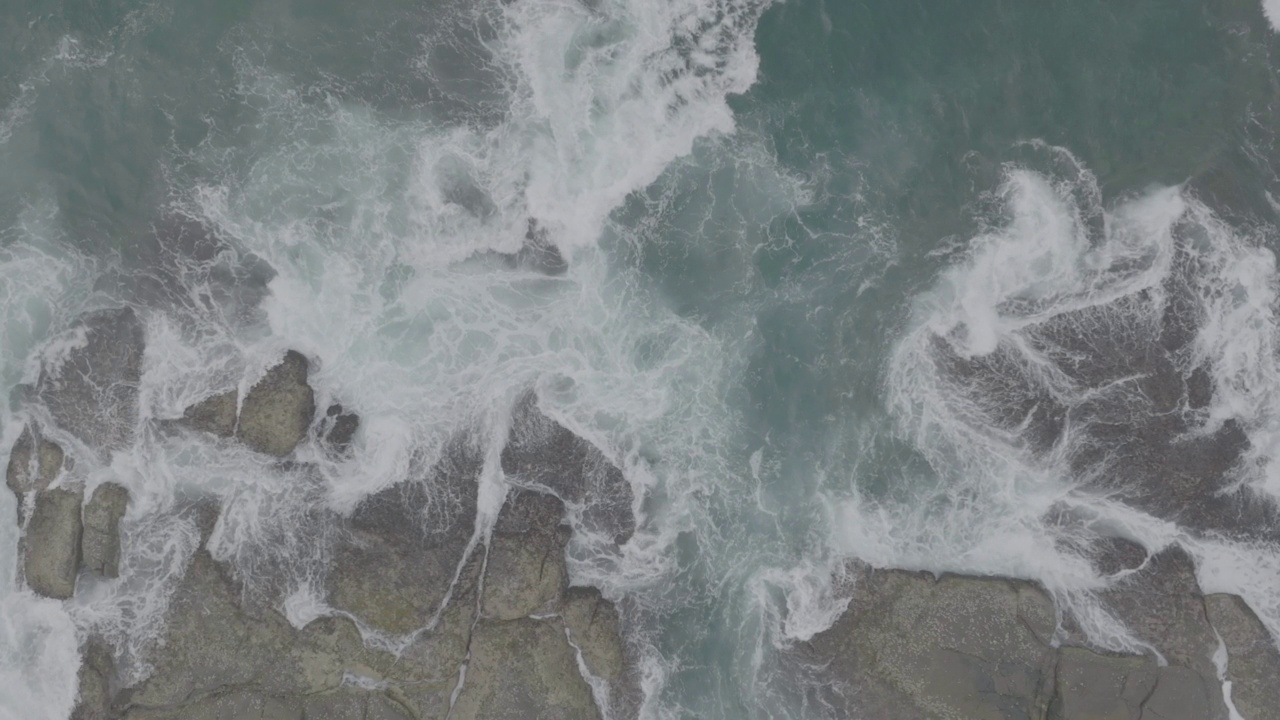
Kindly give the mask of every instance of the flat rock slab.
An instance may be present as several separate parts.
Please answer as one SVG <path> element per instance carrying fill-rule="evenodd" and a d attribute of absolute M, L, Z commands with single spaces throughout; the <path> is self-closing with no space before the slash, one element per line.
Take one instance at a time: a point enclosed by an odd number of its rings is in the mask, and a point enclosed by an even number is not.
<path fill-rule="evenodd" d="M 1052 601 L 1042 589 L 1031 583 L 1008 579 L 947 576 L 937 579 L 926 573 L 861 569 L 848 611 L 830 629 L 814 637 L 808 648 L 808 661 L 830 673 L 833 686 L 849 692 L 834 692 L 831 702 L 853 714 L 885 720 L 1226 720 L 1226 709 L 1211 661 L 1196 655 L 1205 629 L 1194 625 L 1200 595 L 1193 593 L 1186 607 L 1170 609 L 1165 602 L 1150 600 L 1150 613 L 1171 613 L 1162 619 L 1136 616 L 1147 593 L 1182 583 L 1180 560 L 1172 555 L 1159 569 L 1177 575 L 1152 584 L 1127 586 L 1125 611 L 1148 635 L 1168 641 L 1170 666 L 1160 667 L 1153 656 L 1104 656 L 1085 647 L 1053 647 L 1057 619 Z"/>
<path fill-rule="evenodd" d="M 119 524 L 127 509 L 130 495 L 125 488 L 115 483 L 102 483 L 94 492 L 83 510 L 82 564 L 85 568 L 108 578 L 118 577 L 121 547 L 120 542 Z"/>
<path fill-rule="evenodd" d="M 289 350 L 282 362 L 269 370 L 247 393 L 240 411 L 236 437 L 253 449 L 266 454 L 282 457 L 289 455 L 308 432 L 316 408 L 313 389 L 307 384 L 310 363 L 300 352 Z"/>
<path fill-rule="evenodd" d="M 1212 594 L 1204 598 L 1205 607 L 1210 621 L 1228 650 L 1227 678 L 1232 684 L 1232 701 L 1246 720 L 1280 720 L 1280 653 L 1274 640 L 1258 618 L 1241 598 L 1232 595 Z"/>
<path fill-rule="evenodd" d="M 56 488 L 40 493 L 36 498 L 34 511 L 26 529 L 25 541 L 24 572 L 27 584 L 34 591 L 49 598 L 68 599 L 74 594 L 77 574 L 80 566 L 83 527 L 81 518 L 82 490 Z"/>
<path fill-rule="evenodd" d="M 132 440 L 137 418 L 137 397 L 145 345 L 145 328 L 131 307 L 87 313 L 62 340 L 68 348 L 42 367 L 36 394 L 49 411 L 56 425 L 93 449 L 105 460 L 112 451 L 128 446 Z"/>
<path fill-rule="evenodd" d="M 599 720 L 600 715 L 589 686 L 579 673 L 575 652 L 568 643 L 563 626 L 554 620 L 521 619 L 505 622 L 482 621 L 477 624 L 471 638 L 471 656 L 464 685 L 450 716 L 458 720 Z"/>

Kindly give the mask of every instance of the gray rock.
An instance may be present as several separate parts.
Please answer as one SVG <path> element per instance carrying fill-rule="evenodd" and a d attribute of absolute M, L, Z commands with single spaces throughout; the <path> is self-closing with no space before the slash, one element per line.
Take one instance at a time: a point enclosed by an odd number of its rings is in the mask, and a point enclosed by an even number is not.
<path fill-rule="evenodd" d="M 519 400 L 513 412 L 512 428 L 501 456 L 501 465 L 505 474 L 519 482 L 545 486 L 567 503 L 585 505 L 583 520 L 591 530 L 606 533 L 620 543 L 628 540 L 636 527 L 632 510 L 633 492 L 621 471 L 596 447 L 539 411 L 536 393 L 528 392 Z"/>
<path fill-rule="evenodd" d="M 345 411 L 342 405 L 334 403 L 327 409 L 325 418 L 321 422 L 320 435 L 327 447 L 338 454 L 345 454 L 349 452 L 351 443 L 359 427 L 360 422 L 359 415 L 353 412 Z"/>
<path fill-rule="evenodd" d="M 569 528 L 561 524 L 565 507 L 555 496 L 513 489 L 500 513 L 489 543 L 482 603 L 482 616 L 499 620 L 515 620 L 535 613 L 553 610 L 567 584 L 565 549 L 569 540 Z"/>
<path fill-rule="evenodd" d="M 450 716 L 459 720 L 594 720 L 600 717 L 589 686 L 578 671 L 576 656 L 565 635 L 563 626 L 553 620 L 520 619 L 506 622 L 480 621 L 474 630 L 471 641 L 471 654 L 464 685 Z"/>
<path fill-rule="evenodd" d="M 1049 715 L 1050 720 L 1138 720 L 1142 715 L 1142 707 L 1156 685 L 1159 669 L 1151 658 L 1128 656 L 1103 656 L 1083 648 L 1070 647 L 1060 650 L 1056 672 L 1055 696 Z"/>
<path fill-rule="evenodd" d="M 570 633 L 571 640 L 580 650 L 585 664 L 591 674 L 606 681 L 609 687 L 608 709 L 611 720 L 632 720 L 637 717 L 643 697 L 638 669 L 623 644 L 620 619 L 616 608 L 594 588 L 574 587 L 565 592 L 560 616 Z"/>
<path fill-rule="evenodd" d="M 1177 554 L 1165 554 L 1111 597 L 1120 613 L 1172 663 L 1161 668 L 1153 656 L 1107 656 L 1083 647 L 1054 647 L 1055 610 L 1045 591 L 1024 581 L 946 576 L 936 581 L 930 574 L 860 569 L 848 612 L 830 629 L 814 637 L 808 649 L 808 665 L 826 668 L 832 679 L 832 704 L 877 720 L 1007 720 L 1016 718 L 1062 720 L 1217 720 L 1227 716 L 1210 657 L 1201 658 L 1204 614 L 1198 591 L 1186 588 L 1186 566 Z M 1158 597 L 1177 588 L 1184 597 Z"/>
<path fill-rule="evenodd" d="M 79 341 L 61 360 L 59 365 L 42 367 L 36 394 L 48 409 L 57 426 L 97 451 L 104 460 L 112 451 L 127 446 L 132 440 L 137 418 L 137 396 L 145 344 L 145 330 L 131 307 L 87 313 L 71 332 Z"/>
<path fill-rule="evenodd" d="M 111 681 L 113 673 L 113 659 L 110 649 L 99 640 L 91 639 L 86 645 L 82 664 L 79 673 L 79 697 L 69 720 L 108 720 L 111 716 Z"/>
<path fill-rule="evenodd" d="M 50 598 L 61 599 L 70 598 L 74 593 L 80 561 L 82 529 L 81 510 L 83 490 L 56 488 L 40 493 L 36 498 L 34 511 L 26 529 L 24 567 L 26 581 L 33 591 Z"/>
<path fill-rule="evenodd" d="M 288 456 L 306 435 L 315 412 L 314 392 L 307 383 L 309 364 L 304 355 L 292 350 L 287 352 L 282 362 L 269 370 L 248 392 L 241 408 L 236 437 L 254 450 L 279 457 Z"/>
<path fill-rule="evenodd" d="M 424 627 L 438 611 L 474 531 L 479 474 L 484 461 L 479 449 L 460 437 L 449 446 L 440 462 L 420 478 L 404 481 L 365 499 L 350 518 L 348 540 L 338 547 L 329 578 L 330 604 L 353 613 L 375 628 L 395 634 L 404 634 Z"/>
<path fill-rule="evenodd" d="M 120 544 L 119 523 L 128 508 L 129 494 L 126 489 L 116 483 L 102 483 L 94 492 L 83 510 L 82 565 L 86 568 L 108 578 L 115 578 L 119 575 Z"/>
<path fill-rule="evenodd" d="M 1044 717 L 1052 696 L 1055 652 L 1044 642 L 1054 631 L 1054 612 L 1047 597 L 1028 592 L 1022 584 L 1004 580 L 947 576 L 938 580 L 927 574 L 894 571 L 864 572 L 849 610 L 831 629 L 814 637 L 810 646 L 822 660 L 829 661 L 836 677 L 852 685 L 863 713 L 884 720 L 938 718 L 976 720 Z"/>
<path fill-rule="evenodd" d="M 235 389 L 210 396 L 187 408 L 180 423 L 190 428 L 223 437 L 233 437 L 236 428 L 238 393 Z"/>
<path fill-rule="evenodd" d="M 1217 671 L 1212 659 L 1218 645 L 1217 638 L 1208 620 L 1196 578 L 1194 564 L 1184 551 L 1175 546 L 1152 557 L 1145 568 L 1129 576 L 1102 596 L 1116 614 L 1137 637 L 1150 644 L 1172 664 L 1191 668 L 1198 675 L 1202 693 L 1212 697 L 1220 694 Z M 1227 717 L 1225 706 L 1219 701 L 1213 715 L 1203 715 L 1204 720 Z"/>
<path fill-rule="evenodd" d="M 1209 620 L 1222 639 L 1228 651 L 1228 665 L 1227 678 L 1232 684 L 1232 701 L 1243 716 L 1249 720 L 1280 720 L 1280 655 L 1275 642 L 1261 622 L 1242 599 L 1234 595 L 1213 594 L 1205 597 L 1204 602 Z"/>
<path fill-rule="evenodd" d="M 1216 683 L 1209 683 L 1192 669 L 1182 666 L 1171 665 L 1160 669 L 1155 689 L 1142 705 L 1141 720 L 1207 720 L 1211 718 L 1225 718 L 1227 715 L 1220 688 Z"/>
<path fill-rule="evenodd" d="M 266 695 L 248 689 L 234 688 L 189 702 L 167 707 L 132 707 L 124 715 L 124 720 L 307 720 L 303 713 L 301 699 L 294 697 L 277 697 Z M 348 716 L 354 719 L 360 716 Z"/>
<path fill-rule="evenodd" d="M 6 483 L 18 499 L 20 509 L 22 500 L 27 493 L 42 491 L 53 482 L 61 471 L 64 461 L 64 453 L 60 446 L 42 437 L 38 430 L 29 425 L 25 428 L 12 448 L 7 466 Z"/>

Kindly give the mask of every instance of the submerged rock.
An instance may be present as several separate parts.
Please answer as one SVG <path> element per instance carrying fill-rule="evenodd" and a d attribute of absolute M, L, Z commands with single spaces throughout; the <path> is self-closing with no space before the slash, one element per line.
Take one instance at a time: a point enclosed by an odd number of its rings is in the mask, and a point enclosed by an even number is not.
<path fill-rule="evenodd" d="M 505 474 L 519 483 L 543 486 L 566 502 L 585 506 L 582 517 L 589 530 L 604 533 L 620 544 L 626 542 L 635 530 L 635 520 L 632 510 L 633 492 L 621 470 L 593 445 L 542 413 L 535 393 L 529 392 L 522 397 L 513 411 L 511 432 L 501 455 L 501 465 Z"/>
<path fill-rule="evenodd" d="M 66 599 L 74 595 L 77 573 L 80 566 L 82 530 L 81 509 L 84 491 L 77 489 L 56 488 L 40 493 L 36 498 L 34 511 L 26 529 L 24 548 L 24 573 L 27 584 L 34 591 L 49 598 Z"/>
<path fill-rule="evenodd" d="M 28 425 L 15 443 L 10 454 L 6 475 L 6 483 L 18 499 L 20 509 L 24 495 L 28 493 L 42 491 L 53 482 L 61 471 L 64 461 L 64 453 L 60 446 L 42 437 L 37 430 Z"/>
<path fill-rule="evenodd" d="M 94 492 L 83 510 L 82 562 L 84 567 L 108 578 L 116 578 L 119 573 L 120 546 L 119 523 L 128 508 L 129 494 L 126 489 L 116 483 L 102 483 Z"/>
<path fill-rule="evenodd" d="M 42 368 L 37 388 L 38 399 L 45 405 L 57 426 L 97 451 L 101 458 L 106 459 L 111 451 L 125 447 L 131 442 L 137 418 L 137 397 L 145 345 L 145 329 L 133 309 L 125 308 L 87 313 L 65 339 L 67 350 Z"/>
<path fill-rule="evenodd" d="M 181 423 L 193 429 L 206 432 L 222 437 L 232 437 L 236 430 L 238 394 L 236 390 L 231 390 L 213 395 L 187 408 L 184 412 Z"/>
<path fill-rule="evenodd" d="M 254 450 L 281 457 L 288 456 L 306 435 L 315 412 L 314 392 L 307 382 L 309 363 L 300 352 L 289 350 L 282 362 L 269 370 L 249 391 L 244 399 L 235 436 Z"/>

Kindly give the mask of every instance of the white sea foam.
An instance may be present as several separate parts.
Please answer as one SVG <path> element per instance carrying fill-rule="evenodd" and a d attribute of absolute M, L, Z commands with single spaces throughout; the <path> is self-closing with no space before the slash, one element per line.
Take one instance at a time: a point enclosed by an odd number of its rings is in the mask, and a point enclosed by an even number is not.
<path fill-rule="evenodd" d="M 1214 381 L 1214 404 L 1201 416 L 1203 433 L 1230 419 L 1244 424 L 1253 445 L 1240 480 L 1270 493 L 1276 421 L 1270 397 L 1277 389 L 1274 258 L 1252 237 L 1219 221 L 1209 208 L 1181 188 L 1164 188 L 1116 204 L 1100 225 L 1088 221 L 1099 196 L 1092 176 L 1064 151 L 1042 146 L 1059 169 L 1050 175 L 1012 166 L 999 193 L 1005 215 L 970 243 L 967 251 L 917 303 L 912 324 L 888 366 L 887 396 L 904 433 L 929 462 L 934 476 L 903 478 L 906 494 L 883 497 L 856 490 L 842 498 L 832 528 L 835 549 L 876 566 L 1023 577 L 1041 581 L 1099 645 L 1122 652 L 1143 647 L 1096 597 L 1114 578 L 1101 577 L 1082 551 L 1099 535 L 1117 535 L 1143 545 L 1150 553 L 1179 543 L 1197 559 L 1203 588 L 1241 594 L 1279 639 L 1277 580 L 1273 545 L 1206 536 L 1125 504 L 1123 498 L 1088 488 L 1068 463 L 1076 436 L 1069 421 L 1054 444 L 1044 448 L 1028 438 L 1038 403 L 1021 406 L 1028 415 L 1009 419 L 1008 408 L 1024 401 L 1020 383 L 1069 408 L 1122 386 L 1124 379 L 1102 388 L 1085 387 L 1064 371 L 1062 351 L 1038 334 L 1046 324 L 1085 310 L 1081 317 L 1110 318 L 1092 332 L 1130 332 L 1155 342 L 1151 322 L 1158 331 L 1175 250 L 1193 258 L 1193 280 L 1199 331 L 1187 352 L 1173 359 L 1179 368 L 1209 367 Z M 995 386 L 956 375 L 947 352 L 961 361 L 999 362 L 1005 379 Z"/>
<path fill-rule="evenodd" d="M 1280 0 L 1262 0 L 1262 6 L 1264 14 L 1274 30 L 1280 32 Z"/>

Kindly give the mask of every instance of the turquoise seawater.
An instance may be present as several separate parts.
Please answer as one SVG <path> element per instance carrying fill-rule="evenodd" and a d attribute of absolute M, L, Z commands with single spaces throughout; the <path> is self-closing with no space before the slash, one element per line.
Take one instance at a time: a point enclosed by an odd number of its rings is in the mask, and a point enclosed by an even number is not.
<path fill-rule="evenodd" d="M 642 496 L 638 534 L 619 552 L 578 537 L 570 549 L 573 582 L 597 585 L 622 608 L 630 647 L 643 672 L 646 718 L 805 718 L 830 716 L 818 690 L 830 682 L 791 654 L 844 609 L 848 562 L 1037 578 L 1120 650 L 1128 640 L 1095 601 L 1105 583 L 1087 559 L 1097 538 L 1118 534 L 1153 548 L 1180 542 L 1200 562 L 1202 586 L 1240 593 L 1280 638 L 1280 528 L 1264 523 L 1233 528 L 1161 503 L 1143 440 L 1108 442 L 1161 413 L 1144 378 L 1208 376 L 1213 402 L 1178 405 L 1192 436 L 1240 427 L 1249 445 L 1211 488 L 1280 500 L 1280 282 L 1273 255 L 1280 240 L 1280 36 L 1256 0 L 1075 0 L 1058 2 L 849 0 L 11 0 L 0 8 L 0 317 L 1 447 L 10 447 L 30 415 L 18 393 L 81 311 L 130 303 L 148 323 L 140 428 L 262 369 L 290 347 L 316 358 L 318 394 L 358 410 L 364 420 L 353 461 L 323 464 L 329 506 L 342 512 L 433 456 L 460 430 L 500 443 L 513 400 L 534 386 L 547 413 L 607 451 Z M 294 496 L 253 494 L 264 471 L 245 458 L 214 462 L 196 446 L 140 432 L 136 446 L 78 472 L 125 483 L 137 499 L 126 522 L 123 578 L 62 604 L 34 597 L 15 580 L 16 528 L 0 530 L 0 718 L 66 718 L 75 692 L 76 637 L 104 631 L 137 680 L 163 619 L 163 602 L 192 548 L 183 528 L 144 521 L 196 493 L 224 499 L 224 557 L 252 559 L 286 535 L 284 561 L 309 564 Z M 570 270 L 553 278 L 494 259 L 520 249 L 532 222 L 562 251 Z"/>

